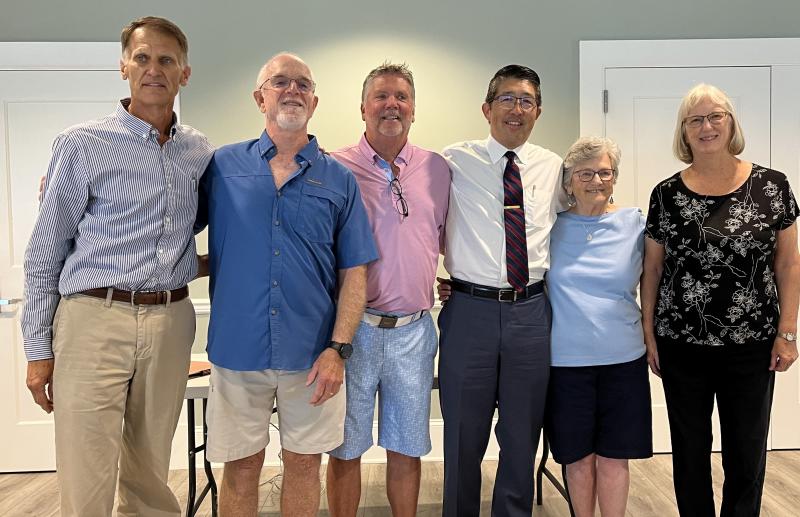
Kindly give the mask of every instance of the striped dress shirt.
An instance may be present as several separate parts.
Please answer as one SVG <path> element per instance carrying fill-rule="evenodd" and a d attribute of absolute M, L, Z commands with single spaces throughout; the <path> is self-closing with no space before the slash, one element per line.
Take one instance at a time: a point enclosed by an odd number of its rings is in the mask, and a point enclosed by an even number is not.
<path fill-rule="evenodd" d="M 52 358 L 52 323 L 60 297 L 93 288 L 111 287 L 131 291 L 155 291 L 176 289 L 186 285 L 196 274 L 197 267 L 193 228 L 197 207 L 197 185 L 213 153 L 213 148 L 202 133 L 173 121 L 169 139 L 162 147 L 158 141 L 158 129 L 127 112 L 130 100 L 125 98 L 109 116 L 68 128 L 56 137 L 47 177 L 45 194 L 25 256 L 25 283 L 26 303 L 21 317 L 26 357 L 29 361 Z"/>

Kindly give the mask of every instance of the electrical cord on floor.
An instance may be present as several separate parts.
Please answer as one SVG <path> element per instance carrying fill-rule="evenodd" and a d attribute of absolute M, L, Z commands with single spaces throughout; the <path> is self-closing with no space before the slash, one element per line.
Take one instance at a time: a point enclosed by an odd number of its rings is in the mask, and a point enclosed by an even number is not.
<path fill-rule="evenodd" d="M 276 495 L 279 499 L 282 485 L 283 475 L 283 467 L 282 450 L 278 452 L 279 468 L 279 472 L 273 476 L 260 483 L 259 487 L 267 485 L 269 486 L 269 490 L 266 496 L 270 504 L 274 505 Z M 277 425 L 271 422 L 270 423 L 270 427 L 278 431 L 279 429 Z"/>
<path fill-rule="evenodd" d="M 282 486 L 284 464 L 283 466 L 282 450 L 278 452 L 279 468 L 279 472 L 271 477 L 259 483 L 259 487 L 265 486 L 269 485 L 269 490 L 266 495 L 266 499 L 269 500 L 269 505 L 279 505 L 279 501 L 275 501 L 276 497 L 279 499 Z M 320 477 L 321 495 L 325 495 L 326 489 L 322 474 Z M 271 422 L 269 426 L 279 432 L 279 429 L 277 425 Z"/>

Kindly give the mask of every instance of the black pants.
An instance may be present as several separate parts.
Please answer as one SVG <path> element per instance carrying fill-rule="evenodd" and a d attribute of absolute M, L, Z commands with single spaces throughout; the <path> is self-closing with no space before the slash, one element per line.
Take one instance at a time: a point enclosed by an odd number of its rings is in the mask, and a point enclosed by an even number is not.
<path fill-rule="evenodd" d="M 455 291 L 440 313 L 439 321 L 441 334 L 439 368 L 440 400 L 444 424 L 444 474 L 443 515 L 450 517 L 477 517 L 480 511 L 481 463 L 488 444 L 495 407 L 499 410 L 495 431 L 500 451 L 492 504 L 492 516 L 530 516 L 532 512 L 534 484 L 534 459 L 541 429 L 549 374 L 550 354 L 549 339 L 551 316 L 549 303 L 544 292 L 526 300 L 508 303 L 474 297 Z"/>
<path fill-rule="evenodd" d="M 768 342 L 748 343 L 744 345 L 712 347 L 660 341 L 658 347 L 662 377 L 669 419 L 673 452 L 674 485 L 679 512 L 682 517 L 713 517 L 715 513 L 711 476 L 712 414 L 715 396 L 719 412 L 722 446 L 722 462 L 725 476 L 720 517 L 751 517 L 759 515 L 766 464 L 766 446 L 774 383 L 774 372 L 768 371 L 772 340 Z"/>

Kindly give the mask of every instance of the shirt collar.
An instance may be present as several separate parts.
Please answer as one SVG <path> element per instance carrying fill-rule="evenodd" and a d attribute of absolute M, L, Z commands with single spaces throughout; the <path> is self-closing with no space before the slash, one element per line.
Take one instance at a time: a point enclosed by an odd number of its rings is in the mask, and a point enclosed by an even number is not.
<path fill-rule="evenodd" d="M 129 112 L 128 108 L 131 102 L 131 98 L 123 98 L 118 104 L 116 110 L 116 116 L 127 129 L 144 139 L 148 139 L 153 131 L 156 131 L 156 137 L 159 130 L 147 122 L 137 117 Z M 170 138 L 174 138 L 179 131 L 180 127 L 177 123 L 177 117 L 173 111 L 172 120 L 170 126 Z"/>
<path fill-rule="evenodd" d="M 295 157 L 295 161 L 302 165 L 303 162 L 312 163 L 320 153 L 316 136 L 308 134 L 308 143 L 299 151 Z M 265 129 L 259 138 L 258 145 L 259 154 L 263 157 L 270 159 L 277 153 L 277 148 Z"/>
<path fill-rule="evenodd" d="M 520 146 L 514 149 L 508 149 L 491 136 L 488 137 L 487 148 L 490 159 L 493 164 L 497 164 L 504 156 L 507 151 L 512 151 L 516 154 L 517 160 L 522 164 L 526 164 L 525 155 L 523 151 L 528 144 L 526 141 Z"/>
<path fill-rule="evenodd" d="M 366 134 L 362 134 L 362 136 L 358 146 L 359 151 L 369 162 L 377 165 L 379 156 L 377 152 L 373 149 L 366 138 Z M 406 140 L 406 143 L 396 157 L 395 162 L 400 162 L 406 165 L 410 162 L 412 153 L 412 147 L 409 140 Z"/>

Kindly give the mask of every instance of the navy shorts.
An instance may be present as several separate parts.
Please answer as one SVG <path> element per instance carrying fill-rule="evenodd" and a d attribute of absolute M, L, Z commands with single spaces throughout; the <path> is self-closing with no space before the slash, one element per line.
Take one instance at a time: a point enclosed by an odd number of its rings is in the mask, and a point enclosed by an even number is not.
<path fill-rule="evenodd" d="M 573 463 L 593 453 L 607 458 L 622 459 L 648 458 L 652 456 L 652 417 L 648 367 L 645 356 L 630 362 L 607 365 L 576 367 L 551 367 L 545 423 L 545 427 L 554 460 L 561 464 Z"/>

